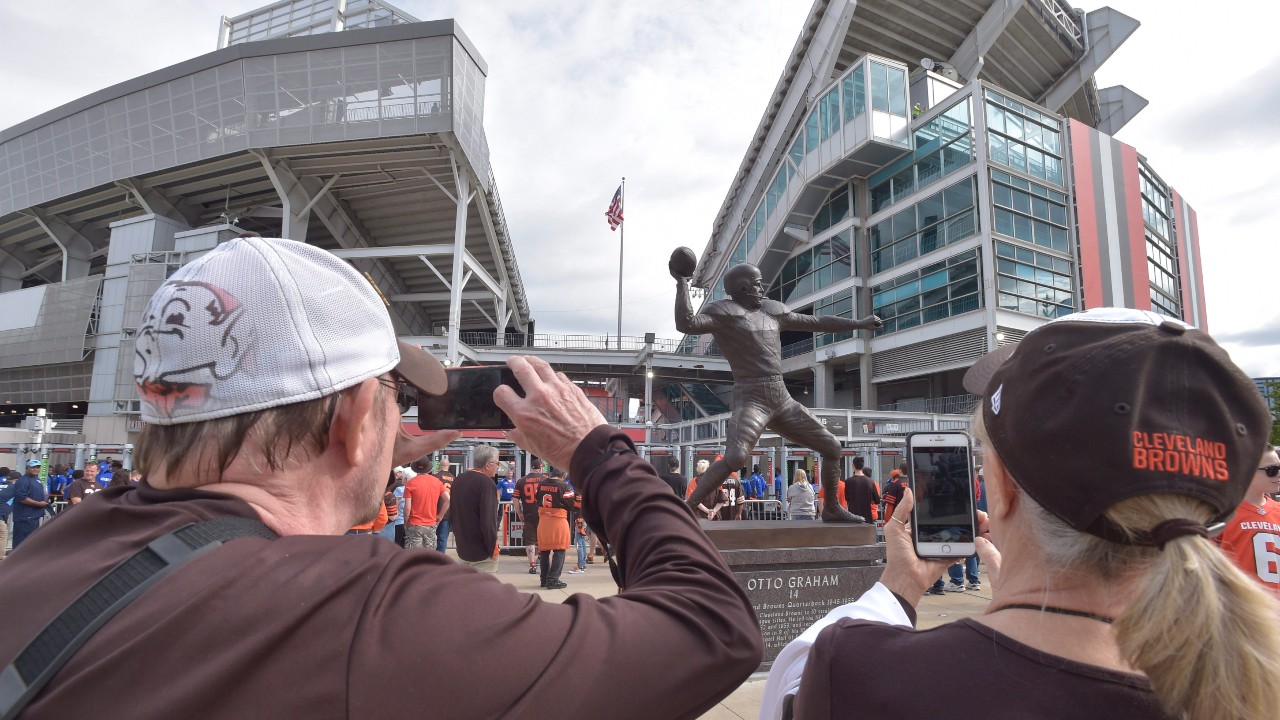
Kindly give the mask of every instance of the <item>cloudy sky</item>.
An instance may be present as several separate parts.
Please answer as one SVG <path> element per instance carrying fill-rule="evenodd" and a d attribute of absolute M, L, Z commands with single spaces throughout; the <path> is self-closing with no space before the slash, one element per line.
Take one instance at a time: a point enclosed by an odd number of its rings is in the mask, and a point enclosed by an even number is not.
<path fill-rule="evenodd" d="M 619 233 L 609 231 L 603 213 L 622 176 L 627 177 L 623 334 L 678 337 L 672 322 L 673 283 L 665 271 L 666 257 L 680 244 L 700 251 L 811 3 L 805 0 L 402 0 L 396 4 L 421 19 L 456 18 L 489 64 L 485 118 L 493 165 L 539 332 L 611 334 L 616 324 Z M 1198 210 L 1211 330 L 1251 375 L 1280 375 L 1280 303 L 1271 302 L 1280 251 L 1275 223 L 1280 220 L 1280 51 L 1272 31 L 1280 11 L 1259 0 L 1219 0 L 1209 12 L 1199 0 L 1111 0 L 1109 4 L 1143 24 L 1099 73 L 1099 85 L 1125 84 L 1151 103 L 1120 135 Z M 214 49 L 220 15 L 238 15 L 265 4 L 265 0 L 136 0 L 128 4 L 78 0 L 46 0 L 41 3 L 0 3 L 0 26 L 8 30 L 0 50 L 0 127 L 6 127 L 106 86 Z"/>

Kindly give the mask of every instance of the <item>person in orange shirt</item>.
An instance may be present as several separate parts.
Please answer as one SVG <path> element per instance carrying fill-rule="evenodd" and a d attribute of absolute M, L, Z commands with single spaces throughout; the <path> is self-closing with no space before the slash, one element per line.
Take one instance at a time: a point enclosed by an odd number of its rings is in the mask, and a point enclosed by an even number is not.
<path fill-rule="evenodd" d="M 1280 458 L 1275 447 L 1268 443 L 1243 500 L 1217 540 L 1220 546 L 1237 566 L 1275 593 L 1280 594 L 1280 504 L 1266 496 L 1280 490 Z"/>
<path fill-rule="evenodd" d="M 436 529 L 438 520 L 449 507 L 450 496 L 443 483 L 431 474 L 423 473 L 416 476 L 406 484 L 404 492 L 406 520 L 405 526 L 406 548 L 426 547 L 435 549 L 436 545 Z"/>
<path fill-rule="evenodd" d="M 539 521 L 538 530 L 539 567 L 541 578 L 541 587 L 548 589 L 562 589 L 568 585 L 560 580 L 565 554 L 571 543 L 568 517 L 576 496 L 574 491 L 564 478 L 564 471 L 558 468 L 551 468 L 546 479 L 539 484 L 537 491 Z"/>

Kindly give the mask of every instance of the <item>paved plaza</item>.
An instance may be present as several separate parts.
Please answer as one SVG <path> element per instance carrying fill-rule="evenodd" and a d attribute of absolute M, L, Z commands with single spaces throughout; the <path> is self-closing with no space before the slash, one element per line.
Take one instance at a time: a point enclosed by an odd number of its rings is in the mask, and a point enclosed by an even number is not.
<path fill-rule="evenodd" d="M 497 575 L 499 579 L 523 591 L 536 593 L 548 602 L 559 602 L 576 593 L 584 593 L 597 598 L 607 597 L 617 592 L 607 565 L 598 556 L 583 574 L 570 575 L 566 572 L 576 561 L 575 551 L 571 550 L 566 554 L 565 571 L 561 578 L 569 586 L 560 590 L 547 590 L 539 588 L 539 576 L 528 574 L 528 566 L 524 556 L 501 556 Z M 981 573 L 984 589 L 936 596 L 926 594 L 917 608 L 919 629 L 930 628 L 963 618 L 982 615 L 991 598 L 984 567 Z M 753 719 L 757 717 L 764 687 L 765 673 L 756 673 L 728 697 L 703 716 L 703 720 L 716 720 Z"/>

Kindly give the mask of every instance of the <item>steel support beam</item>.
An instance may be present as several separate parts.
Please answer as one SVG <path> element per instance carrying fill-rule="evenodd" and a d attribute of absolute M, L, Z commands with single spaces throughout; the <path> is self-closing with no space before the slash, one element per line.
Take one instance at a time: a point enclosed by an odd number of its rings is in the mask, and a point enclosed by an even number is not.
<path fill-rule="evenodd" d="M 262 150 L 250 149 L 250 153 L 258 157 L 272 185 L 281 201 L 282 212 L 282 237 L 300 242 L 306 242 L 312 196 L 318 196 L 318 192 L 309 192 L 283 159 L 274 159 Z"/>
<path fill-rule="evenodd" d="M 1055 112 L 1062 108 L 1076 92 L 1090 80 L 1101 66 L 1141 25 L 1138 21 L 1109 7 L 1104 7 L 1088 13 L 1085 17 L 1085 29 L 1086 47 L 1084 56 L 1038 99 L 1037 103 Z"/>
<path fill-rule="evenodd" d="M 1149 102 L 1144 98 L 1123 85 L 1119 85 L 1106 88 L 1099 89 L 1098 93 L 1099 97 L 1101 116 L 1097 129 L 1102 132 L 1113 136 L 1141 111 Z"/>
<path fill-rule="evenodd" d="M 72 226 L 61 218 L 36 207 L 32 207 L 19 212 L 34 219 L 37 223 L 58 246 L 62 253 L 62 265 L 61 282 L 86 277 L 89 273 L 89 267 L 94 251 L 93 243 L 77 228 Z"/>
<path fill-rule="evenodd" d="M 127 178 L 115 181 L 115 184 L 128 192 L 136 204 L 149 214 L 159 215 L 190 228 L 194 228 L 199 225 L 199 210 L 187 206 L 181 207 L 158 190 L 150 186 L 140 179 L 136 178 Z"/>
<path fill-rule="evenodd" d="M 459 338 L 461 318 L 461 291 L 464 285 L 463 274 L 465 261 L 469 256 L 465 246 L 467 230 L 468 202 L 457 202 L 455 216 L 454 247 L 454 257 L 447 331 L 448 335 L 447 358 L 452 363 L 457 364 L 459 359 Z M 459 167 L 451 152 L 451 158 L 458 198 L 467 198 L 470 193 L 470 172 L 464 167 Z"/>
<path fill-rule="evenodd" d="M 1020 9 L 1025 5 L 1025 0 L 995 0 L 948 61 L 966 82 L 976 78 L 983 64 L 983 57 L 999 39 Z"/>
<path fill-rule="evenodd" d="M 23 278 L 26 274 L 26 267 L 15 257 L 0 249 L 0 293 L 21 289 Z"/>

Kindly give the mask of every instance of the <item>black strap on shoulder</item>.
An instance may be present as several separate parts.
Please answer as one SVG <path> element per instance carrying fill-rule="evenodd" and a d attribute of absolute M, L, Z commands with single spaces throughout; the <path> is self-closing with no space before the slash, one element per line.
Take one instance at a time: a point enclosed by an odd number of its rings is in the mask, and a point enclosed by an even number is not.
<path fill-rule="evenodd" d="M 274 540 L 278 536 L 256 519 L 240 517 L 221 517 L 212 520 L 185 525 L 154 540 L 131 557 L 123 561 L 83 593 L 47 625 L 19 654 L 14 661 L 0 670 L 0 720 L 13 720 L 84 643 L 111 618 L 147 589 L 176 569 L 202 554 L 238 537 L 253 536 Z"/>

